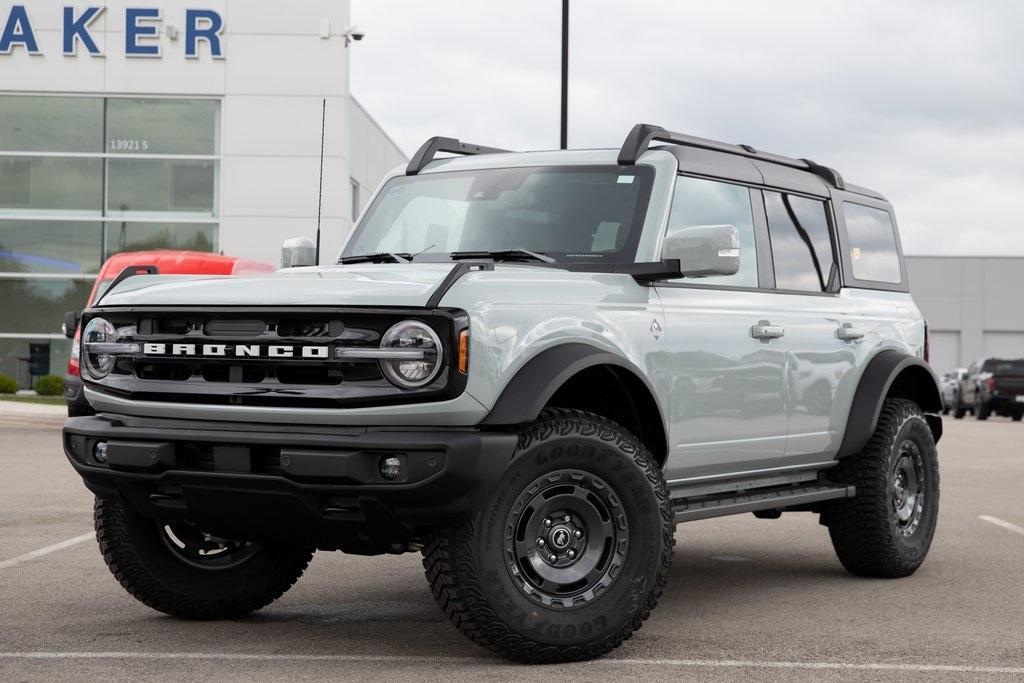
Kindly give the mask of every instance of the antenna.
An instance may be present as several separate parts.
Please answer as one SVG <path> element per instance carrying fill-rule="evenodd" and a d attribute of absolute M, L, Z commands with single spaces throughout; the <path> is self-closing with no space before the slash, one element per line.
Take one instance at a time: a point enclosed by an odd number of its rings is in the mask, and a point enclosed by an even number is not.
<path fill-rule="evenodd" d="M 323 174 L 325 135 L 326 107 L 326 97 L 322 102 L 322 118 L 320 159 L 319 182 L 316 231 L 315 250 L 315 265 L 319 267 L 320 258 L 321 236 L 322 189 L 323 183 Z"/>

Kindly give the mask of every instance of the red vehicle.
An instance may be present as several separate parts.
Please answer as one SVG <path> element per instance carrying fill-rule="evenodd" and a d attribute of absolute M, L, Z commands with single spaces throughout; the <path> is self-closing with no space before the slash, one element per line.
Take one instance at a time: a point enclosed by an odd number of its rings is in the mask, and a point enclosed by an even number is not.
<path fill-rule="evenodd" d="M 116 276 L 129 266 L 156 266 L 161 274 L 230 275 L 248 275 L 273 272 L 277 269 L 268 263 L 237 257 L 202 252 L 163 250 L 136 252 L 123 252 L 110 257 L 101 267 L 85 306 L 90 307 L 106 290 Z M 80 376 L 79 345 L 81 331 L 78 322 L 79 316 L 78 312 L 70 312 L 65 319 L 65 332 L 73 341 L 65 378 L 64 398 L 68 406 L 68 416 L 93 415 L 92 407 L 85 401 L 82 381 Z"/>

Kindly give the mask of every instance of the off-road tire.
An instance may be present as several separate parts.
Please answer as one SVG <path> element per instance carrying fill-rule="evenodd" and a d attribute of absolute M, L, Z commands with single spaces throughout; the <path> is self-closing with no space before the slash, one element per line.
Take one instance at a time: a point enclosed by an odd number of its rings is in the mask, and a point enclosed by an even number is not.
<path fill-rule="evenodd" d="M 978 399 L 976 399 L 974 414 L 977 420 L 982 421 L 987 420 L 990 416 L 992 411 L 990 405 Z"/>
<path fill-rule="evenodd" d="M 869 577 L 896 578 L 908 576 L 916 571 L 926 556 L 935 531 L 939 501 L 939 472 L 937 454 L 932 434 L 917 403 L 903 399 L 887 399 L 884 403 L 875 432 L 861 453 L 843 459 L 830 475 L 836 482 L 857 487 L 855 497 L 829 503 L 824 508 L 822 521 L 828 526 L 833 546 L 842 565 L 852 574 Z M 920 488 L 924 495 L 919 521 L 914 531 L 908 535 L 902 533 L 893 498 L 894 469 L 904 444 L 909 441 L 918 450 L 921 459 Z"/>
<path fill-rule="evenodd" d="M 116 579 L 137 600 L 158 611 L 180 618 L 199 620 L 229 619 L 242 617 L 273 602 L 292 586 L 308 566 L 313 554 L 311 549 L 263 544 L 239 566 L 209 569 L 190 566 L 174 555 L 160 538 L 160 529 L 155 521 L 139 515 L 119 500 L 97 498 L 94 507 L 94 519 L 98 543 L 105 562 Z"/>
<path fill-rule="evenodd" d="M 545 663 L 585 660 L 601 656 L 621 644 L 647 619 L 662 593 L 672 559 L 675 524 L 665 480 L 653 457 L 637 438 L 617 424 L 599 416 L 575 410 L 550 409 L 521 430 L 515 456 L 491 496 L 472 519 L 434 531 L 423 549 L 425 573 L 439 606 L 460 631 L 475 642 L 515 661 Z M 543 604 L 540 598 L 530 596 L 513 579 L 501 544 L 511 537 L 506 519 L 515 514 L 522 496 L 530 494 L 537 482 L 567 470 L 578 471 L 609 483 L 628 520 L 627 548 L 621 568 L 609 585 L 589 601 L 569 607 Z"/>

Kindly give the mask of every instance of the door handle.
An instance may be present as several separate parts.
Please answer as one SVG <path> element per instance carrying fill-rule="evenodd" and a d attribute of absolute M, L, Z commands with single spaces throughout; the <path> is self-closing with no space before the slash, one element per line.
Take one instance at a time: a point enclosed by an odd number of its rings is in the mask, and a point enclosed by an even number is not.
<path fill-rule="evenodd" d="M 853 341 L 863 338 L 866 334 L 864 330 L 855 327 L 849 323 L 843 323 L 836 331 L 836 337 L 841 340 L 846 341 Z"/>
<path fill-rule="evenodd" d="M 784 327 L 776 325 L 772 325 L 768 320 L 761 320 L 750 328 L 750 333 L 753 338 L 758 339 L 765 342 L 782 337 L 785 332 Z"/>

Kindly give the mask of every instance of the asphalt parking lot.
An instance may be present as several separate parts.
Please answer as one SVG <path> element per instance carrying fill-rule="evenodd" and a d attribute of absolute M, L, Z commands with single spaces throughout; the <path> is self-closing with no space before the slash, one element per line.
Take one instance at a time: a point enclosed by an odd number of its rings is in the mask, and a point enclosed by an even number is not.
<path fill-rule="evenodd" d="M 129 597 L 109 574 L 91 536 L 91 497 L 63 458 L 59 443 L 60 418 L 54 411 L 17 409 L 0 401 L 0 680 L 106 679 L 405 678 L 436 680 L 516 679 L 540 675 L 547 679 L 642 678 L 653 679 L 963 680 L 1024 679 L 1024 425 L 996 417 L 987 422 L 946 420 L 946 435 L 940 445 L 942 498 L 939 527 L 930 557 L 914 577 L 894 581 L 857 579 L 843 572 L 815 515 L 789 514 L 778 520 L 759 520 L 747 515 L 680 526 L 670 584 L 654 615 L 631 640 L 605 660 L 577 665 L 528 668 L 506 664 L 463 638 L 442 618 L 428 591 L 418 555 L 372 558 L 319 553 L 300 583 L 276 603 L 244 621 L 186 623 L 155 613 Z"/>

